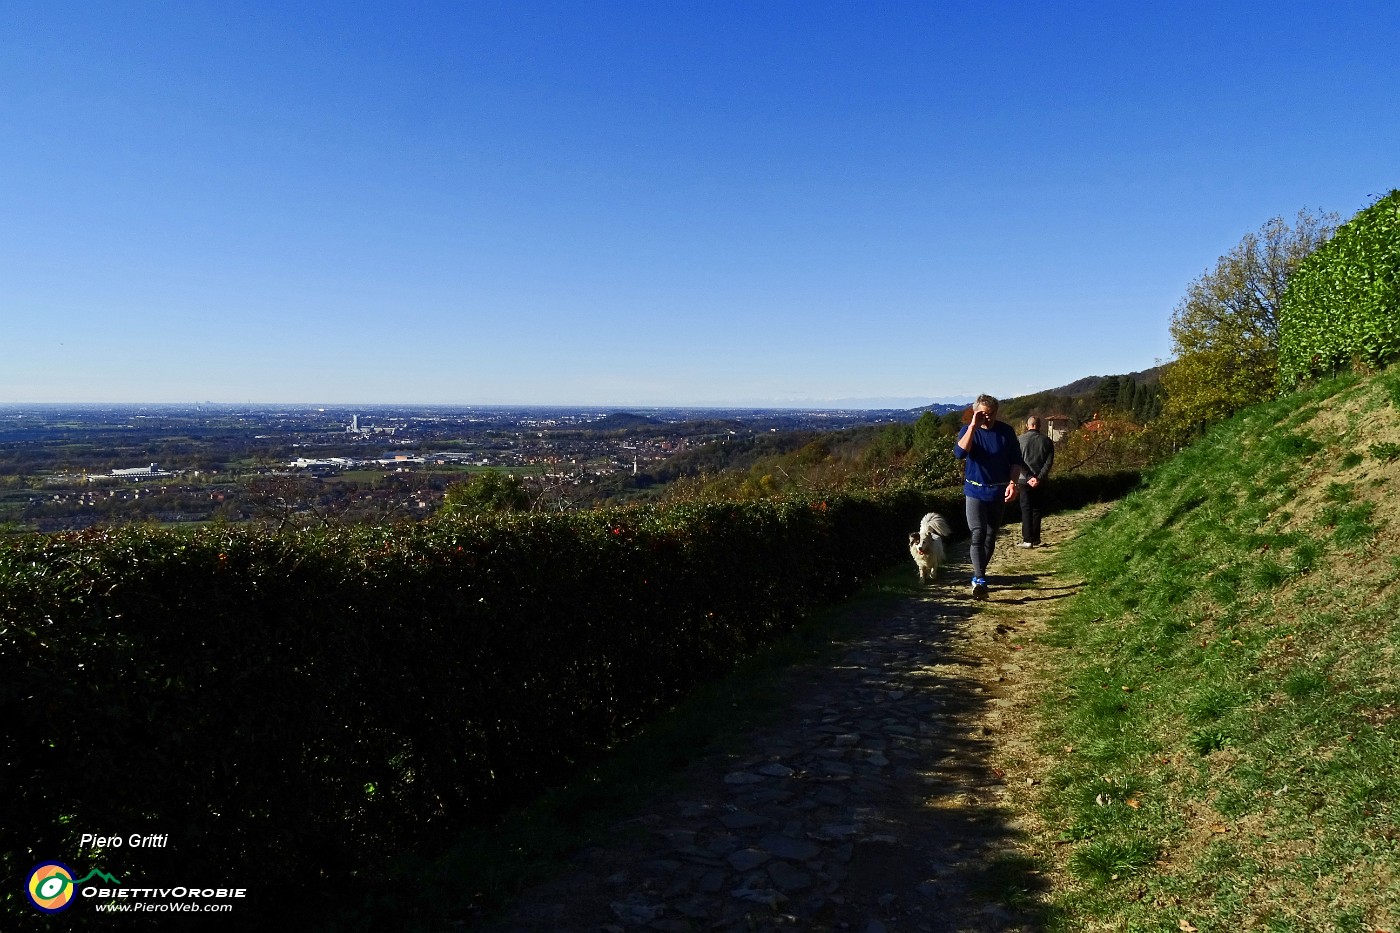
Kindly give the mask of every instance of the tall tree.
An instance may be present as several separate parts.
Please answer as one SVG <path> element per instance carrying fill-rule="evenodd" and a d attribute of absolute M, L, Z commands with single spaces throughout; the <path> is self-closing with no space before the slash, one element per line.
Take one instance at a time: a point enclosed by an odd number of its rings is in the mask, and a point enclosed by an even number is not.
<path fill-rule="evenodd" d="M 1101 415 L 1106 415 L 1116 407 L 1121 382 L 1117 375 L 1105 377 L 1096 388 L 1094 396 L 1096 405 Z"/>
<path fill-rule="evenodd" d="M 914 425 L 913 438 L 913 449 L 921 452 L 937 449 L 941 450 L 947 448 L 947 442 L 948 436 L 939 418 L 932 411 L 925 411 Z"/>
<path fill-rule="evenodd" d="M 1267 398 L 1273 393 L 1277 377 L 1278 325 L 1280 304 L 1289 278 L 1301 262 L 1332 235 L 1339 219 L 1336 214 L 1301 210 L 1291 225 L 1281 216 L 1267 221 L 1257 233 L 1248 233 L 1239 244 L 1190 285 L 1174 311 L 1170 327 L 1174 356 L 1163 372 L 1162 383 L 1166 396 L 1163 413 L 1169 424 L 1184 433 L 1225 418 L 1237 410 Z"/>
<path fill-rule="evenodd" d="M 1121 378 L 1114 406 L 1117 411 L 1124 414 L 1128 414 L 1132 412 L 1134 393 L 1137 387 L 1135 380 L 1130 376 L 1125 376 Z"/>

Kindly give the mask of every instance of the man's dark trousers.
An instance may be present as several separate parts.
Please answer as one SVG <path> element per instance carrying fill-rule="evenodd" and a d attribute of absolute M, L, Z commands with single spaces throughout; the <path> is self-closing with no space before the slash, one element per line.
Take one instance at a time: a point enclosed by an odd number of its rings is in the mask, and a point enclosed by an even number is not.
<path fill-rule="evenodd" d="M 1021 512 L 1022 541 L 1037 545 L 1041 543 L 1041 523 L 1043 500 L 1043 487 L 1033 488 L 1023 482 L 1018 484 Z"/>

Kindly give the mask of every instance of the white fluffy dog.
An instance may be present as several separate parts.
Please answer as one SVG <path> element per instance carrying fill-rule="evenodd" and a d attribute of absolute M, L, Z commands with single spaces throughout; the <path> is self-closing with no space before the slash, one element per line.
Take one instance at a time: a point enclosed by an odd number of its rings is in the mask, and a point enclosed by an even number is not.
<path fill-rule="evenodd" d="M 911 533 L 909 537 L 909 550 L 918 568 L 921 582 L 929 582 L 935 577 L 941 564 L 947 559 L 943 538 L 951 536 L 952 530 L 946 519 L 938 513 L 931 512 L 923 516 L 918 533 Z"/>

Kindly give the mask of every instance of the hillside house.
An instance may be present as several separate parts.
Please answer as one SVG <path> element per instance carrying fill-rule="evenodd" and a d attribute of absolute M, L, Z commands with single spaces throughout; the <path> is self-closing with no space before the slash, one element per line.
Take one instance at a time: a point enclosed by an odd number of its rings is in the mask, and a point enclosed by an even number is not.
<path fill-rule="evenodd" d="M 1076 427 L 1075 419 L 1063 414 L 1044 416 L 1041 421 L 1043 430 L 1053 443 L 1062 443 Z"/>

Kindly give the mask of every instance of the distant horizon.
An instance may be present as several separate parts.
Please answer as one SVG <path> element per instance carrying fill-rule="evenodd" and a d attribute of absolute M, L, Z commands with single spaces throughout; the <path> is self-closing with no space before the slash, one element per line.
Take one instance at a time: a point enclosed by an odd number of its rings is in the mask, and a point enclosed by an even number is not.
<path fill-rule="evenodd" d="M 665 402 L 654 401 L 616 402 L 505 401 L 499 400 L 469 401 L 434 401 L 412 400 L 384 401 L 302 401 L 281 399 L 128 401 L 124 400 L 0 400 L 0 409 L 35 407 L 166 407 L 187 406 L 334 408 L 340 409 L 413 407 L 510 409 L 515 408 L 629 410 L 633 409 L 798 410 L 882 411 L 921 408 L 936 405 L 970 405 L 981 392 L 952 393 L 936 396 L 850 396 L 826 398 L 750 398 L 725 401 Z M 1055 385 L 1014 392 L 988 392 L 1002 402 L 1055 390 L 1084 380 L 1141 374 L 1162 365 L 1158 360 L 1153 365 L 1116 372 L 1082 374 Z"/>
<path fill-rule="evenodd" d="M 320 410 L 335 409 L 419 408 L 605 410 L 610 411 L 655 410 L 794 410 L 875 411 L 904 410 L 940 405 L 966 405 L 974 401 L 975 396 L 953 397 L 938 399 L 908 398 L 828 399 L 716 402 L 676 403 L 637 403 L 489 402 L 428 402 L 424 401 L 366 402 L 258 400 L 232 401 L 199 400 L 189 401 L 168 400 L 164 401 L 0 401 L 0 410 L 32 408 L 149 408 L 198 407 L 243 408 L 259 407 L 298 408 Z"/>

